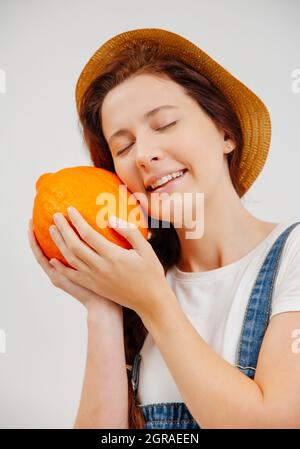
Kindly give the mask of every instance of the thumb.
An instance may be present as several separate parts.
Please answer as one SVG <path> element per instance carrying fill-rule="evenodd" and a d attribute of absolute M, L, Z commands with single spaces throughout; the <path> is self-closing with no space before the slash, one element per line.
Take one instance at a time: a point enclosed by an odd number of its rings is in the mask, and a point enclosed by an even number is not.
<path fill-rule="evenodd" d="M 137 226 L 132 223 L 123 220 L 114 216 L 110 216 L 108 222 L 108 223 L 112 228 L 129 241 L 129 242 L 136 251 L 140 253 L 145 250 L 147 244 L 149 244 L 143 236 Z"/>

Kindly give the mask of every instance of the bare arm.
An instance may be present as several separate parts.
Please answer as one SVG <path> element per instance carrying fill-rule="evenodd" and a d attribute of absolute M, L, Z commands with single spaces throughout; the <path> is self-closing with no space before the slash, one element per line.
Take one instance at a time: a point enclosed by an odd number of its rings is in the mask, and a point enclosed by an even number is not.
<path fill-rule="evenodd" d="M 118 304 L 112 301 L 76 284 L 65 277 L 53 266 L 49 262 L 37 242 L 30 221 L 28 232 L 30 246 L 38 263 L 49 278 L 54 286 L 61 289 L 79 301 L 87 309 L 88 342 L 85 375 L 80 404 L 75 423 L 73 428 L 128 428 L 128 383 L 125 363 L 125 354 L 123 334 L 123 308 Z"/>
<path fill-rule="evenodd" d="M 79 408 L 74 426 L 74 428 L 128 428 L 128 379 L 127 379 L 123 332 L 123 317 L 122 308 L 112 302 L 104 304 L 105 310 L 104 314 L 103 307 L 95 307 L 91 310 L 88 310 L 87 319 L 88 333 L 87 356 L 84 380 Z"/>

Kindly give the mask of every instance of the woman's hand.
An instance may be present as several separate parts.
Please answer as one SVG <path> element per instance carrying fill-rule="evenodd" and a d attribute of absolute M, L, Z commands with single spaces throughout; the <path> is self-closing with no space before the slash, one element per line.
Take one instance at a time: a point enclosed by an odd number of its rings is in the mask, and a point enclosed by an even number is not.
<path fill-rule="evenodd" d="M 89 312 L 103 305 L 108 306 L 111 308 L 121 309 L 120 305 L 109 300 L 109 299 L 99 295 L 89 289 L 77 284 L 62 274 L 58 269 L 59 265 L 64 265 L 58 261 L 55 262 L 55 266 L 49 263 L 48 258 L 43 253 L 35 237 L 32 226 L 32 219 L 29 223 L 28 235 L 30 246 L 37 261 L 47 275 L 50 279 L 53 285 L 61 289 L 75 298 L 88 309 Z"/>
<path fill-rule="evenodd" d="M 157 299 L 159 291 L 167 286 L 164 270 L 152 247 L 137 228 L 133 225 L 129 226 L 127 222 L 122 222 L 114 226 L 114 230 L 128 240 L 133 249 L 125 249 L 113 243 L 91 227 L 75 208 L 68 208 L 68 213 L 71 221 L 81 238 L 75 233 L 63 214 L 54 214 L 54 219 L 56 226 L 50 226 L 54 231 L 52 237 L 54 242 L 66 260 L 74 269 L 68 267 L 52 258 L 50 262 L 64 278 L 84 288 L 88 288 L 97 294 L 106 297 L 119 304 L 135 311 L 140 315 L 153 311 L 154 303 Z M 109 227 L 113 226 L 110 218 Z"/>

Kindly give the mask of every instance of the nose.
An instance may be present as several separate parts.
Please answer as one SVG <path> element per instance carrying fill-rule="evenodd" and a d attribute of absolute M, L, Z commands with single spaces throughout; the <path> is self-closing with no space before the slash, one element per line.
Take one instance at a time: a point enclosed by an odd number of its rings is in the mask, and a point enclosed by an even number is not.
<path fill-rule="evenodd" d="M 136 163 L 138 167 L 142 167 L 144 168 L 150 165 L 151 163 L 151 161 L 155 161 L 160 159 L 158 156 L 153 153 L 154 154 L 146 154 L 140 155 L 136 157 Z"/>
<path fill-rule="evenodd" d="M 140 144 L 136 144 L 136 165 L 143 168 L 147 167 L 153 161 L 157 161 L 163 158 L 163 153 L 159 146 L 153 142 L 152 143 L 152 144 L 145 142 L 143 144 L 139 143 Z"/>

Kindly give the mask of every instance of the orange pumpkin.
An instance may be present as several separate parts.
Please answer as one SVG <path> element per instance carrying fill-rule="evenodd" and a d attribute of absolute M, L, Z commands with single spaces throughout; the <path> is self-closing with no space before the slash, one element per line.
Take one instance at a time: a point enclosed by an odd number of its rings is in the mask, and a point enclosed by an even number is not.
<path fill-rule="evenodd" d="M 36 195 L 34 201 L 32 217 L 33 229 L 37 240 L 44 253 L 49 259 L 56 258 L 66 265 L 70 266 L 53 241 L 49 232 L 49 227 L 54 224 L 53 214 L 60 211 L 68 221 L 75 232 L 80 237 L 76 229 L 72 224 L 67 212 L 67 207 L 74 206 L 92 227 L 112 242 L 126 249 L 132 248 L 131 244 L 115 230 L 109 227 L 107 223 L 110 216 L 114 215 L 136 225 L 144 237 L 148 239 L 147 219 L 136 197 L 130 192 L 117 175 L 105 169 L 88 166 L 67 167 L 54 173 L 46 173 L 40 176 L 36 182 Z"/>

